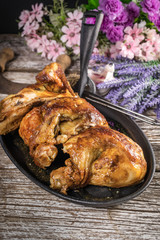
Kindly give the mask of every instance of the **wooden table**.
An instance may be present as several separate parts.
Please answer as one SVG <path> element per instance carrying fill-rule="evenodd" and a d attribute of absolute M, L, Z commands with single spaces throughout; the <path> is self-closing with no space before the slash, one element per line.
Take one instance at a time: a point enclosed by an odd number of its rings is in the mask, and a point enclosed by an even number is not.
<path fill-rule="evenodd" d="M 153 240 L 160 239 L 160 127 L 151 126 L 139 121 L 136 121 L 146 135 L 152 145 L 156 158 L 156 171 L 153 180 L 148 188 L 138 197 L 123 204 L 107 209 L 99 209 L 78 205 L 61 199 L 55 196 L 50 194 L 33 183 L 16 168 L 0 146 L 0 239 L 28 239 L 79 240 L 111 240 Z M 16 35 L 0 35 L 0 49 L 5 46 L 12 47 L 16 55 L 14 60 L 7 65 L 7 71 L 3 73 L 5 77 L 12 81 L 21 82 L 33 83 L 36 73 L 50 62 L 45 59 L 43 59 L 35 53 L 31 52 L 20 37 Z M 0 94 L 0 99 L 3 99 L 6 95 Z M 72 72 L 77 71 L 73 65 Z M 149 112 L 150 116 L 153 113 Z"/>

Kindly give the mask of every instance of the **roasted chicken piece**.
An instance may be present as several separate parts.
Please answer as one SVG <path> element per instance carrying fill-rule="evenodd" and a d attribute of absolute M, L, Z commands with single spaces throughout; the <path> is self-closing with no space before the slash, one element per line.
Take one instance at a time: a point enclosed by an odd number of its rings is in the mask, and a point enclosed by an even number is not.
<path fill-rule="evenodd" d="M 8 96 L 0 102 L 0 135 L 6 134 L 15 129 L 19 127 L 21 121 L 25 114 L 31 110 L 34 106 L 42 104 L 46 101 L 49 100 L 62 97 L 71 97 L 75 96 L 75 95 L 69 83 L 66 78 L 64 73 L 59 63 L 52 63 L 44 68 L 36 77 L 37 83 L 29 86 L 25 88 L 16 94 Z"/>
<path fill-rule="evenodd" d="M 10 95 L 0 102 L 0 135 L 5 134 L 19 127 L 19 133 L 27 146 L 28 144 L 30 151 L 30 155 L 33 157 L 35 164 L 42 168 L 49 167 L 57 155 L 58 151 L 55 145 L 63 144 L 63 151 L 71 156 L 65 162 L 65 166 L 52 171 L 50 175 L 50 179 L 51 187 L 60 191 L 66 195 L 68 189 L 79 188 L 88 184 L 113 187 L 124 187 L 141 181 L 146 174 L 147 164 L 144 158 L 142 150 L 137 144 L 128 137 L 114 130 L 110 129 L 106 120 L 103 115 L 85 100 L 76 96 L 69 84 L 60 65 L 56 63 L 52 63 L 43 69 L 36 77 L 37 83 L 29 86 L 18 93 L 14 95 Z"/>
<path fill-rule="evenodd" d="M 69 91 L 72 96 L 75 96 L 75 94 L 68 81 L 60 64 L 58 63 L 51 63 L 51 64 L 46 66 L 36 77 L 37 82 L 43 85 L 46 89 L 47 90 L 53 92 L 57 92 L 59 93 Z"/>
<path fill-rule="evenodd" d="M 22 120 L 20 124 L 19 130 L 19 134 L 23 140 L 26 145 L 29 146 L 29 139 L 34 135 L 36 130 L 39 126 L 42 123 L 43 119 L 41 112 L 41 107 L 35 107 L 29 112 L 28 112 Z"/>
<path fill-rule="evenodd" d="M 30 154 L 34 159 L 34 161 L 38 166 L 43 168 L 48 167 L 55 158 L 57 151 L 56 147 L 53 146 L 59 144 L 66 142 L 71 136 L 76 135 L 87 128 L 91 126 L 100 125 L 104 125 L 108 128 L 108 123 L 102 114 L 86 101 L 85 99 L 72 97 L 68 98 L 58 98 L 48 102 L 39 107 L 35 108 L 27 114 L 23 119 L 20 125 L 19 132 L 20 135 L 26 144 L 29 145 L 30 150 Z"/>
<path fill-rule="evenodd" d="M 50 180 L 51 188 L 56 189 L 60 191 L 65 194 L 69 188 L 79 188 L 89 184 L 101 186 L 105 186 L 117 188 L 122 187 L 128 186 L 140 182 L 144 178 L 147 168 L 147 164 L 144 158 L 142 148 L 132 140 L 130 138 L 119 132 L 103 126 L 90 127 L 90 128 L 79 134 L 70 138 L 63 146 L 64 153 L 68 153 L 71 157 L 65 161 L 65 166 L 52 171 L 50 175 Z"/>

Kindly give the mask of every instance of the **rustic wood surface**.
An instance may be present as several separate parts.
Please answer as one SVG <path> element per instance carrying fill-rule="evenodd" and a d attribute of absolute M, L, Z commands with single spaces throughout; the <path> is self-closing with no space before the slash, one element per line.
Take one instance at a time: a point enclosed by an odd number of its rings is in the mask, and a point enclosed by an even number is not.
<path fill-rule="evenodd" d="M 16 168 L 7 156 L 0 145 L 0 239 L 38 239 L 69 240 L 81 240 L 85 239 L 100 240 L 138 240 L 142 239 L 147 240 L 156 240 L 160 239 L 160 153 L 160 127 L 151 126 L 140 121 L 136 121 L 146 135 L 152 145 L 156 158 L 156 171 L 153 180 L 147 189 L 140 195 L 132 200 L 117 206 L 107 209 L 99 209 L 86 207 L 63 200 L 45 191 L 33 183 Z M 33 83 L 36 73 L 50 62 L 30 51 L 23 41 L 23 39 L 16 35 L 0 35 L 0 49 L 4 47 L 12 47 L 15 53 L 15 59 L 11 62 L 7 64 L 7 70 L 3 75 L 8 79 L 15 82 L 20 82 Z M 77 67 L 73 64 L 70 72 L 77 72 Z M 0 100 L 7 96 L 4 94 L 0 94 Z M 152 115 L 152 111 L 147 114 Z"/>

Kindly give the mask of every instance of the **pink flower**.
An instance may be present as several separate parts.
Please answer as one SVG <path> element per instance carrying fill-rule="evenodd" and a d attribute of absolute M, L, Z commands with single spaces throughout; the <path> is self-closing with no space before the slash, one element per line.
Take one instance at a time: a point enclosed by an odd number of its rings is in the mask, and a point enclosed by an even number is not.
<path fill-rule="evenodd" d="M 116 45 L 120 42 L 118 42 L 114 45 L 111 45 L 110 50 L 110 57 L 114 59 L 119 55 L 120 50 L 118 46 Z"/>
<path fill-rule="evenodd" d="M 79 55 L 80 53 L 80 46 L 76 45 L 72 47 L 73 51 L 73 52 L 75 55 Z"/>
<path fill-rule="evenodd" d="M 124 57 L 129 57 L 127 58 L 133 59 L 136 54 L 139 50 L 139 41 L 138 39 L 134 39 L 130 36 L 129 35 L 125 35 L 124 40 L 124 42 L 121 42 L 117 43 L 117 46 L 120 50 L 120 55 Z"/>
<path fill-rule="evenodd" d="M 142 34 L 143 30 L 143 28 L 138 28 L 138 24 L 136 24 L 138 23 L 134 24 L 133 28 L 132 28 L 129 26 L 124 29 L 124 32 L 129 35 L 135 40 L 136 39 L 140 40 L 138 41 L 140 42 L 144 40 L 144 35 Z"/>
<path fill-rule="evenodd" d="M 152 41 L 152 45 L 154 49 L 154 51 L 158 56 L 160 53 L 160 38 L 158 34 L 157 33 L 157 37 L 153 43 Z"/>
<path fill-rule="evenodd" d="M 63 47 L 58 43 L 54 40 L 50 41 L 50 42 L 48 46 L 48 51 L 47 58 L 50 60 L 55 61 L 58 56 L 65 53 L 65 48 Z"/>
<path fill-rule="evenodd" d="M 93 51 L 93 55 L 99 54 L 99 49 L 96 47 L 94 47 Z"/>
<path fill-rule="evenodd" d="M 43 5 L 44 4 L 40 3 L 39 6 L 37 2 L 34 7 L 34 5 L 32 5 L 32 9 L 31 14 L 35 20 L 36 19 L 38 22 L 42 22 L 42 18 L 44 14 L 44 11 L 42 11 Z"/>
<path fill-rule="evenodd" d="M 48 47 L 50 43 L 46 36 L 47 35 L 42 35 L 42 37 L 40 39 L 40 43 L 38 49 L 37 47 L 37 51 L 39 54 L 40 52 L 42 57 L 46 57 L 48 52 Z"/>
<path fill-rule="evenodd" d="M 159 34 L 156 33 L 155 29 L 149 29 L 151 30 L 147 31 L 147 37 L 146 41 L 150 43 L 150 47 L 151 45 L 153 49 L 151 50 L 153 51 L 152 58 L 154 55 L 154 60 L 157 60 L 159 58 L 160 54 L 160 38 Z M 156 54 L 156 58 L 155 56 Z"/>
<path fill-rule="evenodd" d="M 159 39 L 159 35 L 157 34 L 155 29 L 148 29 L 146 32 L 147 37 L 146 35 L 147 40 L 146 38 L 146 40 L 150 41 L 152 44 L 157 38 L 158 37 Z"/>
<path fill-rule="evenodd" d="M 157 39 L 157 41 L 155 41 L 153 45 L 152 44 L 154 51 L 154 52 L 156 56 L 155 60 L 160 59 L 160 39 Z"/>
<path fill-rule="evenodd" d="M 47 35 L 48 38 L 52 38 L 54 36 L 52 32 L 48 32 Z"/>
<path fill-rule="evenodd" d="M 138 28 L 143 28 L 143 31 L 145 31 L 146 22 L 145 21 L 141 21 L 138 25 Z"/>
<path fill-rule="evenodd" d="M 27 36 L 33 34 L 37 33 L 36 32 L 37 29 L 38 31 L 39 26 L 38 22 L 34 21 L 30 24 L 29 21 L 24 25 L 23 31 L 21 35 L 23 38 L 23 36 Z"/>
<path fill-rule="evenodd" d="M 29 47 L 30 47 L 32 51 L 37 50 L 37 48 L 39 48 L 41 41 L 40 42 L 40 37 L 37 35 L 33 36 L 35 37 L 30 38 L 26 38 L 26 42 Z"/>
<path fill-rule="evenodd" d="M 149 61 L 156 60 L 156 52 L 155 54 L 154 49 L 153 47 L 150 43 L 149 41 L 143 43 L 139 46 L 141 47 L 141 51 L 139 52 L 138 57 L 142 60 Z"/>
<path fill-rule="evenodd" d="M 74 45 L 80 45 L 80 33 L 78 28 L 69 26 L 70 27 L 64 26 L 62 28 L 62 32 L 65 33 L 61 38 L 62 43 L 63 42 L 66 42 L 66 46 L 68 47 L 72 47 Z"/>
<path fill-rule="evenodd" d="M 83 14 L 81 11 L 76 10 L 75 9 L 73 13 L 71 12 L 70 11 L 67 15 L 70 17 L 68 18 L 67 19 L 67 25 L 73 24 L 72 25 L 72 26 L 75 25 L 73 26 L 77 25 L 81 26 Z"/>
<path fill-rule="evenodd" d="M 31 22 L 30 12 L 27 10 L 23 10 L 25 11 L 22 11 L 19 17 L 20 21 L 21 20 L 18 24 L 19 29 L 20 28 L 24 26 L 28 21 Z"/>
<path fill-rule="evenodd" d="M 99 44 L 98 40 L 97 40 L 94 46 L 93 53 L 92 54 L 94 55 L 99 54 L 98 44 Z"/>

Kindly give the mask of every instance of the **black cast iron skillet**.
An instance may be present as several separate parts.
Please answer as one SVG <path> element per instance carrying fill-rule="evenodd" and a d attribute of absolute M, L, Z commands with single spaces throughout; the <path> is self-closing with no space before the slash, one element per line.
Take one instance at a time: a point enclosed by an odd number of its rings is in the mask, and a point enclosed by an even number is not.
<path fill-rule="evenodd" d="M 142 147 L 147 164 L 147 173 L 143 181 L 137 185 L 130 186 L 117 189 L 105 187 L 93 186 L 88 186 L 84 188 L 77 190 L 70 190 L 67 195 L 62 194 L 57 191 L 50 188 L 49 185 L 49 175 L 52 170 L 64 165 L 64 162 L 67 157 L 59 148 L 59 153 L 57 157 L 50 167 L 46 170 L 43 170 L 36 166 L 29 155 L 29 151 L 27 146 L 23 142 L 23 141 L 19 136 L 17 131 L 12 132 L 6 135 L 0 137 L 1 144 L 8 156 L 11 160 L 17 167 L 23 173 L 30 179 L 39 186 L 51 193 L 57 196 L 70 201 L 77 203 L 94 207 L 108 207 L 116 205 L 124 202 L 135 197 L 145 190 L 145 189 L 149 184 L 152 179 L 155 169 L 155 160 L 153 151 L 151 146 L 147 139 L 141 130 L 133 120 L 127 116 L 113 110 L 95 104 L 94 106 L 106 117 L 108 121 L 114 123 L 117 129 L 129 136 Z"/>
<path fill-rule="evenodd" d="M 49 183 L 49 175 L 52 170 L 64 165 L 64 161 L 69 157 L 61 151 L 62 146 L 59 146 L 59 153 L 55 160 L 50 167 L 46 170 L 41 169 L 34 164 L 30 156 L 28 147 L 24 144 L 22 139 L 18 136 L 18 130 L 12 132 L 4 136 L 0 136 L 0 142 L 6 153 L 11 160 L 17 167 L 17 168 L 36 184 L 52 194 L 64 199 L 76 203 L 94 207 L 110 207 L 124 202 L 133 198 L 137 196 L 144 191 L 151 181 L 155 170 L 155 159 L 153 151 L 151 145 L 142 131 L 134 121 L 129 117 L 116 111 L 109 109 L 98 104 L 93 104 L 106 118 L 111 125 L 114 125 L 114 128 L 124 133 L 130 137 L 142 147 L 147 164 L 147 172 L 145 177 L 143 181 L 139 184 L 127 187 L 119 188 L 112 188 L 96 186 L 87 186 L 81 189 L 77 190 L 69 190 L 67 195 L 62 194 L 57 191 L 50 188 Z M 80 95 L 82 95 L 86 84 L 87 84 L 87 73 L 86 73 L 89 60 L 96 38 L 99 30 L 100 24 L 102 20 L 101 13 L 97 12 L 89 12 L 85 13 L 82 25 L 81 50 L 81 75 L 80 84 L 74 88 L 79 91 Z M 85 17 L 96 17 L 96 25 L 89 25 L 85 23 Z M 90 86 L 89 90 L 94 90 L 94 85 L 92 85 L 92 82 L 88 82 L 89 87 Z M 82 49 L 83 44 L 85 50 L 83 53 Z M 84 41 L 86 38 L 86 42 Z"/>

